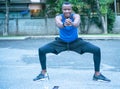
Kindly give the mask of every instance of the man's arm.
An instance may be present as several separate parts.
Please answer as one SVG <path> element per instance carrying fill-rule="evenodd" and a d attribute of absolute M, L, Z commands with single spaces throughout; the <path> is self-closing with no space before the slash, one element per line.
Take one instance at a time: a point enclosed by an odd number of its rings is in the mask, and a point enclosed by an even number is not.
<path fill-rule="evenodd" d="M 74 14 L 73 19 L 74 17 L 74 21 L 73 21 L 69 18 L 65 20 L 64 25 L 65 26 L 71 26 L 78 27 L 80 23 L 80 15 L 78 14 Z"/>
<path fill-rule="evenodd" d="M 57 26 L 57 27 L 62 28 L 64 27 L 64 25 L 62 21 L 61 22 L 62 18 L 61 16 L 56 16 L 55 18 L 55 22 Z"/>
<path fill-rule="evenodd" d="M 80 23 L 80 15 L 79 14 L 75 14 L 74 17 L 74 22 L 72 22 L 72 25 L 76 27 L 78 27 Z"/>
<path fill-rule="evenodd" d="M 80 23 L 80 15 L 79 14 L 75 14 L 74 17 L 74 21 L 73 23 L 70 19 L 66 19 L 65 23 L 64 23 L 60 20 L 62 20 L 62 17 L 60 16 L 56 16 L 55 20 L 56 24 L 59 28 L 63 28 L 65 26 L 71 26 L 71 25 L 75 27 L 78 27 Z"/>

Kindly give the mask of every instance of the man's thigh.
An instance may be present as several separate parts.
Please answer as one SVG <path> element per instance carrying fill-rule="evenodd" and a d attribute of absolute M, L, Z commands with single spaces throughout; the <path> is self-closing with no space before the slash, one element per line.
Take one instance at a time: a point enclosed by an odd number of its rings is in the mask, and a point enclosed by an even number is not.
<path fill-rule="evenodd" d="M 88 52 L 93 53 L 94 51 L 94 49 L 98 48 L 98 47 L 89 42 L 86 41 L 80 38 L 81 39 L 79 39 L 75 42 L 73 43 L 71 49 L 72 47 L 72 50 L 78 53 L 82 54 L 86 52 Z"/>
<path fill-rule="evenodd" d="M 53 53 L 57 54 L 61 52 L 66 50 L 66 48 L 65 44 L 56 40 L 54 41 L 49 43 L 45 45 L 40 48 L 43 52 L 48 53 Z"/>

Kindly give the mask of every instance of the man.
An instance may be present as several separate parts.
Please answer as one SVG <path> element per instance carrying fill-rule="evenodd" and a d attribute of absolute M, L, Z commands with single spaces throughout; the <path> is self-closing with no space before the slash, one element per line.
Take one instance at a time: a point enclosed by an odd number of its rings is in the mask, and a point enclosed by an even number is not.
<path fill-rule="evenodd" d="M 56 24 L 59 29 L 59 33 L 60 37 L 56 38 L 55 41 L 52 42 L 40 48 L 39 49 L 39 57 L 41 65 L 42 70 L 40 74 L 35 78 L 33 79 L 34 81 L 43 79 L 47 77 L 48 77 L 46 66 L 46 54 L 49 53 L 59 54 L 61 52 L 68 50 L 76 52 L 80 54 L 87 53 L 85 52 L 91 53 L 93 54 L 94 66 L 95 74 L 94 72 L 93 80 L 94 80 L 98 81 L 96 80 L 110 81 L 109 79 L 104 76 L 100 73 L 100 67 L 101 55 L 100 48 L 90 43 L 85 41 L 81 38 L 78 38 L 77 26 L 78 27 L 80 23 L 80 16 L 77 14 L 73 14 L 72 11 L 72 6 L 69 2 L 65 2 L 64 4 L 63 2 L 62 8 L 63 14 L 61 14 L 57 16 L 56 16 L 55 20 Z"/>

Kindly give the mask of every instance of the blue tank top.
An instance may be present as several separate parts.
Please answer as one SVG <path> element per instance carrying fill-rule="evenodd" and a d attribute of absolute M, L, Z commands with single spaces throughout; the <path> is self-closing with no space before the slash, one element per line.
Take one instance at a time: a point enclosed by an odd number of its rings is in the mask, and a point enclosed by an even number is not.
<path fill-rule="evenodd" d="M 61 39 L 65 42 L 71 42 L 77 39 L 78 37 L 78 31 L 77 27 L 71 26 L 66 26 L 63 28 L 59 28 L 60 39 Z M 65 18 L 63 14 L 61 14 L 62 18 L 62 22 L 64 23 L 66 18 Z M 73 22 L 74 20 L 73 15 L 75 14 L 71 14 L 70 18 Z"/>

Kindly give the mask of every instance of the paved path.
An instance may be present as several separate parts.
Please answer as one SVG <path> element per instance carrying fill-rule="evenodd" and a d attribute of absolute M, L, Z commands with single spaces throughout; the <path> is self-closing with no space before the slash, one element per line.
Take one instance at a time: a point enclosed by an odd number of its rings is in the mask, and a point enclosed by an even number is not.
<path fill-rule="evenodd" d="M 0 41 L 0 89 L 51 89 L 55 86 L 59 86 L 59 88 L 57 89 L 120 89 L 120 82 L 119 84 L 120 79 L 119 74 L 120 76 L 120 64 L 119 66 L 120 61 L 120 57 L 119 53 L 120 47 L 119 48 L 120 41 L 118 40 L 87 40 L 99 46 L 102 50 L 102 55 L 101 72 L 109 78 L 111 79 L 111 82 L 96 82 L 92 80 L 93 72 L 93 66 L 92 55 L 90 54 L 79 55 L 79 54 L 69 51 L 63 52 L 58 55 L 48 54 L 47 57 L 48 72 L 50 77 L 50 81 L 42 81 L 36 82 L 32 81 L 34 77 L 35 77 L 39 74 L 40 70 L 40 66 L 39 64 L 37 51 L 38 47 L 39 47 L 53 40 L 54 39 L 49 39 L 41 38 L 43 39 L 39 39 L 13 40 L 4 40 Z"/>

